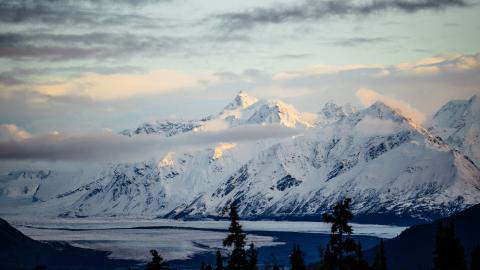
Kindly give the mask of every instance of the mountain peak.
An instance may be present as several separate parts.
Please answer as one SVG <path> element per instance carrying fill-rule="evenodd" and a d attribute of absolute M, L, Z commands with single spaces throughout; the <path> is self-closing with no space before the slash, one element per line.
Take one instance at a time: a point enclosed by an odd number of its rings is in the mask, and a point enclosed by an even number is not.
<path fill-rule="evenodd" d="M 328 101 L 319 113 L 320 114 L 326 119 L 333 119 L 338 120 L 355 112 L 356 110 L 351 104 L 347 103 L 346 104 L 342 106 L 338 105 L 332 101 Z"/>
<path fill-rule="evenodd" d="M 234 99 L 234 101 L 228 104 L 228 105 L 224 108 L 229 110 L 239 108 L 246 108 L 257 102 L 258 100 L 257 98 L 249 95 L 245 92 L 240 90 Z"/>
<path fill-rule="evenodd" d="M 390 106 L 381 101 L 377 101 L 365 110 L 365 114 L 373 117 L 382 119 L 391 120 L 397 122 L 407 122 L 412 125 L 416 127 L 417 125 L 418 124 L 414 124 L 411 118 L 403 114 L 400 110 Z"/>

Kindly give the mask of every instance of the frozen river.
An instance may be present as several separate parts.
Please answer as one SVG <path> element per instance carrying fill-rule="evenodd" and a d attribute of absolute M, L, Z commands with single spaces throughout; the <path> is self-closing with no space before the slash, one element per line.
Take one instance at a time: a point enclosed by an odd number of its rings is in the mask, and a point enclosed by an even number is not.
<path fill-rule="evenodd" d="M 75 246 L 110 251 L 110 257 L 118 259 L 131 259 L 141 261 L 149 260 L 148 250 L 157 248 L 166 260 L 186 260 L 202 254 L 208 254 L 222 248 L 222 241 L 225 237 L 229 222 L 225 221 L 204 220 L 196 221 L 186 221 L 162 219 L 148 219 L 140 217 L 123 218 L 63 218 L 45 219 L 39 218 L 32 220 L 27 217 L 17 216 L 4 216 L 10 223 L 25 234 L 37 240 L 48 241 L 65 241 Z M 263 251 L 279 253 L 284 252 L 281 246 L 297 242 L 306 246 L 319 244 L 329 232 L 330 225 L 320 222 L 280 221 L 242 221 L 243 228 L 248 232 L 247 242 L 252 242 Z M 393 238 L 407 227 L 361 224 L 353 224 L 354 234 L 363 240 L 367 240 L 367 245 L 378 237 L 383 238 Z M 264 259 L 268 256 L 263 254 Z"/>

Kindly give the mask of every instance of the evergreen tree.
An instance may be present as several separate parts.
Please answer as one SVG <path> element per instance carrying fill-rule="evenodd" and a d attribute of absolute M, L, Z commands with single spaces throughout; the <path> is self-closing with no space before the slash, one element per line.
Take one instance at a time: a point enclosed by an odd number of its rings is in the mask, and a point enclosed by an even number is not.
<path fill-rule="evenodd" d="M 163 259 L 156 250 L 150 250 L 150 252 L 152 256 L 152 261 L 147 264 L 147 270 L 168 270 L 170 269 L 167 263 L 163 261 Z"/>
<path fill-rule="evenodd" d="M 453 269 L 458 270 L 466 270 L 467 268 L 465 259 L 464 250 L 459 240 L 455 235 L 455 231 L 453 221 L 448 225 L 444 226 L 442 222 L 439 222 L 439 226 L 436 234 L 433 261 L 433 270 L 449 270 Z"/>
<path fill-rule="evenodd" d="M 321 259 L 320 269 L 323 270 L 330 270 L 335 269 L 335 263 L 334 265 L 335 259 L 331 251 L 330 244 L 327 243 L 324 251 L 323 256 Z"/>
<path fill-rule="evenodd" d="M 290 259 L 291 269 L 294 270 L 304 270 L 306 269 L 303 256 L 299 245 L 297 244 L 293 246 L 293 250 L 291 256 L 290 254 Z"/>
<path fill-rule="evenodd" d="M 375 248 L 375 253 L 374 260 L 372 268 L 374 270 L 387 270 L 386 259 L 385 253 L 384 250 L 384 244 L 382 239 L 381 238 L 379 245 L 378 244 Z"/>
<path fill-rule="evenodd" d="M 356 245 L 351 235 L 353 231 L 351 226 L 347 223 L 354 217 L 350 210 L 351 198 L 347 198 L 336 204 L 333 209 L 333 213 L 323 213 L 323 219 L 324 221 L 332 224 L 329 244 L 327 247 L 329 252 L 328 257 L 325 253 L 325 260 L 326 270 L 335 269 L 344 270 L 354 267 L 351 265 L 354 260 L 352 253 L 356 251 Z"/>
<path fill-rule="evenodd" d="M 255 247 L 253 243 L 250 243 L 249 248 L 246 252 L 247 262 L 247 269 L 252 270 L 256 270 L 258 269 L 257 264 L 257 253 Z"/>
<path fill-rule="evenodd" d="M 245 242 L 246 234 L 243 232 L 242 227 L 239 223 L 239 218 L 236 206 L 232 204 L 230 207 L 229 217 L 230 219 L 229 235 L 223 240 L 223 245 L 229 247 L 233 246 L 233 249 L 229 257 L 228 261 L 228 265 L 227 269 L 232 270 L 242 270 L 246 269 L 247 265 L 245 248 Z"/>
<path fill-rule="evenodd" d="M 215 270 L 223 270 L 223 258 L 220 251 L 221 250 L 217 250 L 216 255 L 216 263 Z"/>
<path fill-rule="evenodd" d="M 273 270 L 280 270 L 279 266 L 276 264 L 275 263 L 272 269 Z"/>
<path fill-rule="evenodd" d="M 211 265 L 209 264 L 207 264 L 205 268 L 205 270 L 213 270 Z"/>
<path fill-rule="evenodd" d="M 319 269 L 322 270 L 324 269 L 325 254 L 324 249 L 322 246 L 323 245 L 320 245 L 319 250 Z"/>
<path fill-rule="evenodd" d="M 356 256 L 354 264 L 355 264 L 354 270 L 369 270 L 370 268 L 368 264 L 364 258 L 363 253 L 362 246 L 359 240 L 356 245 L 356 250 L 355 252 Z"/>
<path fill-rule="evenodd" d="M 472 249 L 471 253 L 470 270 L 480 270 L 480 246 L 476 246 Z"/>
<path fill-rule="evenodd" d="M 202 262 L 201 265 L 201 270 L 205 270 L 205 262 Z"/>

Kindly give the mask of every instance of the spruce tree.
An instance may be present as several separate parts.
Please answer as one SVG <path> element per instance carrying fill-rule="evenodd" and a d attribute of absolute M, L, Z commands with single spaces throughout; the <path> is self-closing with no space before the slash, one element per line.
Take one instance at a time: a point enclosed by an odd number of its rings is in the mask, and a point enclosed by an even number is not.
<path fill-rule="evenodd" d="M 356 252 L 355 250 L 356 257 L 354 262 L 352 263 L 355 265 L 354 269 L 357 270 L 369 270 L 370 268 L 368 264 L 364 258 L 363 253 L 362 246 L 359 240 L 356 245 Z"/>
<path fill-rule="evenodd" d="M 257 264 L 257 253 L 255 247 L 253 243 L 250 243 L 249 248 L 246 252 L 247 264 L 247 270 L 256 270 L 258 269 Z"/>
<path fill-rule="evenodd" d="M 232 204 L 230 207 L 229 217 L 230 219 L 230 225 L 228 230 L 229 234 L 223 241 L 223 245 L 229 247 L 234 247 L 228 259 L 228 264 L 227 269 L 232 270 L 244 270 L 247 266 L 245 247 L 245 242 L 246 234 L 243 232 L 242 227 L 239 222 L 239 218 L 236 206 Z"/>
<path fill-rule="evenodd" d="M 327 264 L 332 268 L 325 268 L 328 269 L 334 269 L 345 270 L 352 267 L 351 263 L 354 259 L 352 254 L 356 249 L 356 245 L 351 235 L 353 231 L 351 226 L 347 223 L 354 217 L 350 210 L 351 198 L 347 198 L 333 206 L 333 213 L 324 213 L 323 218 L 324 222 L 331 223 L 331 232 L 329 244 L 329 248 L 331 249 L 331 254 L 329 256 Z"/>
<path fill-rule="evenodd" d="M 383 239 L 381 239 L 379 245 L 378 244 L 375 248 L 375 253 L 374 260 L 372 268 L 372 270 L 387 270 L 386 258 L 385 254 L 384 247 Z"/>
<path fill-rule="evenodd" d="M 433 270 L 449 270 L 453 269 L 458 270 L 467 270 L 465 258 L 464 250 L 459 240 L 455 235 L 455 231 L 453 221 L 449 225 L 445 226 L 440 221 L 438 228 L 435 238 L 435 242 L 433 260 Z"/>
<path fill-rule="evenodd" d="M 156 250 L 150 250 L 150 252 L 152 256 L 152 261 L 147 264 L 147 270 L 168 270 L 170 269 L 167 263 L 163 261 L 163 259 L 160 255 Z"/>
<path fill-rule="evenodd" d="M 331 251 L 330 244 L 327 244 L 325 250 L 323 261 L 322 270 L 330 270 L 335 269 L 335 258 Z"/>
<path fill-rule="evenodd" d="M 480 246 L 476 246 L 472 249 L 471 253 L 470 270 L 480 270 Z"/>
<path fill-rule="evenodd" d="M 220 251 L 221 250 L 217 250 L 216 255 L 216 263 L 215 270 L 223 270 L 223 258 Z"/>
<path fill-rule="evenodd" d="M 303 256 L 299 245 L 297 244 L 296 243 L 293 247 L 292 254 L 290 255 L 290 259 L 291 269 L 294 270 L 304 270 L 306 269 Z"/>

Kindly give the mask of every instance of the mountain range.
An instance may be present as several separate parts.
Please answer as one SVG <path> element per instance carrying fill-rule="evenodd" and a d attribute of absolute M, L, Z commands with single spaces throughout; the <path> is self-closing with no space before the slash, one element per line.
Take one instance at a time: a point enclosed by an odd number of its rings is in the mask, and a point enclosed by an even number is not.
<path fill-rule="evenodd" d="M 173 121 L 168 120 L 145 123 L 136 128 L 124 130 L 120 134 L 131 137 L 139 135 L 170 137 L 202 131 L 223 130 L 240 126 L 277 125 L 296 130 L 298 135 L 282 138 L 237 142 L 220 142 L 197 149 L 171 151 L 160 157 L 139 162 L 117 163 L 94 169 L 83 169 L 77 172 L 39 171 L 15 171 L 0 178 L 0 196 L 14 198 L 32 198 L 31 207 L 49 214 L 74 217 L 95 216 L 140 215 L 173 218 L 197 218 L 221 216 L 225 206 L 236 202 L 243 218 L 306 219 L 318 219 L 321 214 L 343 197 L 351 197 L 353 210 L 359 221 L 380 217 L 387 223 L 418 223 L 450 215 L 480 202 L 480 117 L 480 102 L 478 97 L 447 102 L 425 125 L 415 122 L 396 108 L 377 102 L 366 108 L 356 108 L 348 104 L 341 106 L 329 102 L 316 114 L 298 111 L 295 107 L 278 100 L 262 100 L 241 92 L 216 115 L 190 120 Z"/>

